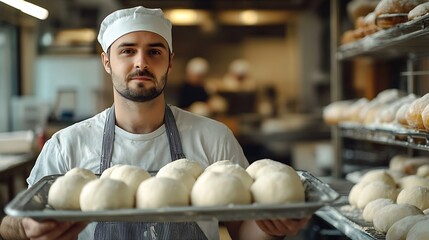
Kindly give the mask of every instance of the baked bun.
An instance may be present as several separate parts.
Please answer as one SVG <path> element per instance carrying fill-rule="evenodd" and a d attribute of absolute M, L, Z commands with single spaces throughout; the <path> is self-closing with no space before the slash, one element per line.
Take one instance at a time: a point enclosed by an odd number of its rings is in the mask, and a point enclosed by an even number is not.
<path fill-rule="evenodd" d="M 354 0 L 347 4 L 347 10 L 348 14 L 351 19 L 351 20 L 355 20 L 361 16 L 365 16 L 366 15 L 370 12 L 374 11 L 374 10 L 377 5 L 379 1 L 377 0 Z"/>
<path fill-rule="evenodd" d="M 429 2 L 424 3 L 420 4 L 411 10 L 408 14 L 408 20 L 412 20 L 425 15 L 429 13 Z"/>
<path fill-rule="evenodd" d="M 423 123 L 422 114 L 423 111 L 426 106 L 429 105 L 429 93 L 428 93 L 423 96 L 419 98 L 418 98 L 412 102 L 405 116 L 406 119 L 409 127 L 416 129 L 425 129 L 425 127 Z"/>
<path fill-rule="evenodd" d="M 389 28 L 401 23 L 408 22 L 408 13 L 417 6 L 422 3 L 427 2 L 424 0 L 382 0 L 375 9 L 376 19 L 376 25 L 382 28 Z"/>

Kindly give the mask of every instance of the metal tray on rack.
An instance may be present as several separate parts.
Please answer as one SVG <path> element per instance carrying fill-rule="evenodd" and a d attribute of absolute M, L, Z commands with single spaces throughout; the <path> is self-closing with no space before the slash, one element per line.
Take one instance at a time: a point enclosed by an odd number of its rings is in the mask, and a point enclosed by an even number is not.
<path fill-rule="evenodd" d="M 325 207 L 318 211 L 317 211 L 316 215 L 320 217 L 329 223 L 342 232 L 351 239 L 356 240 L 384 240 L 386 235 L 380 232 L 376 231 L 372 223 L 365 221 L 362 216 L 362 210 L 356 208 L 349 205 L 342 205 L 340 206 L 329 206 Z"/>
<path fill-rule="evenodd" d="M 339 194 L 328 185 L 324 183 L 306 171 L 297 171 L 305 187 L 306 198 L 306 202 L 300 203 L 296 203 L 269 205 L 254 204 L 244 205 L 236 205 L 209 207 L 197 207 L 193 206 L 177 207 L 169 207 L 154 209 L 124 209 L 99 211 L 55 210 L 47 204 L 47 200 L 49 189 L 51 185 L 59 175 L 46 176 L 30 188 L 19 194 L 5 207 L 5 211 L 8 215 L 18 217 L 30 217 L 37 220 L 51 219 L 61 221 L 148 221 L 155 222 L 192 221 L 211 220 L 215 219 L 222 221 L 253 219 L 298 218 L 301 218 L 313 214 L 317 209 L 331 204 L 339 198 Z"/>

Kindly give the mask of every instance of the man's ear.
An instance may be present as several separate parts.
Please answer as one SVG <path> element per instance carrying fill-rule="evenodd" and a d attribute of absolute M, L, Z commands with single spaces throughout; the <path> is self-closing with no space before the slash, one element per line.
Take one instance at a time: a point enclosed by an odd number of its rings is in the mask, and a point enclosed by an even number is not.
<path fill-rule="evenodd" d="M 169 64 L 168 69 L 168 73 L 171 71 L 173 66 L 174 53 L 173 51 L 170 55 Z"/>
<path fill-rule="evenodd" d="M 110 60 L 109 59 L 106 53 L 104 52 L 102 52 L 101 55 L 102 63 L 104 68 L 107 73 L 111 74 Z"/>

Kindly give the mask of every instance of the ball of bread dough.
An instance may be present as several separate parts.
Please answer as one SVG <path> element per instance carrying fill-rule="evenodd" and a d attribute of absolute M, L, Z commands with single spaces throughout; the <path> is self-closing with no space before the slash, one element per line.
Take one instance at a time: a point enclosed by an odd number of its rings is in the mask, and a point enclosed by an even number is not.
<path fill-rule="evenodd" d="M 255 203 L 268 204 L 279 204 L 299 202 L 305 202 L 305 189 L 301 181 L 297 179 L 289 174 L 284 172 L 274 172 L 271 174 L 267 174 L 262 176 L 255 180 L 250 189 Z"/>
<path fill-rule="evenodd" d="M 65 176 L 77 174 L 78 175 L 80 175 L 85 178 L 89 180 L 93 180 L 97 178 L 97 177 L 93 172 L 89 170 L 84 168 L 79 168 L 77 167 L 70 170 L 64 174 Z"/>
<path fill-rule="evenodd" d="M 257 160 L 250 164 L 246 169 L 246 170 L 251 177 L 255 179 L 256 178 L 256 174 L 263 166 L 270 165 L 275 165 L 279 166 L 283 165 L 283 163 L 269 159 L 259 159 L 261 160 Z"/>
<path fill-rule="evenodd" d="M 268 164 L 270 165 L 262 166 L 256 173 L 254 179 L 255 180 L 262 176 L 271 174 L 275 172 L 284 172 L 288 174 L 296 180 L 300 180 L 300 178 L 295 169 L 288 165 L 284 164 Z"/>
<path fill-rule="evenodd" d="M 429 158 L 425 156 L 419 156 L 417 157 L 412 157 L 406 160 L 403 165 L 402 167 L 402 171 L 409 175 L 414 174 L 416 174 L 417 170 L 420 166 L 427 165 L 429 164 Z"/>
<path fill-rule="evenodd" d="M 156 208 L 174 206 L 185 206 L 189 205 L 189 191 L 184 184 L 180 181 L 176 179 L 163 177 L 152 177 L 140 183 L 137 190 L 136 199 L 136 208 Z"/>
<path fill-rule="evenodd" d="M 100 178 L 106 178 L 110 177 L 110 176 L 114 169 L 118 167 L 123 166 L 123 164 L 116 164 L 118 165 L 114 165 L 104 170 L 101 174 Z"/>
<path fill-rule="evenodd" d="M 381 181 L 375 181 L 370 183 L 369 183 L 365 186 L 363 188 L 358 197 L 357 203 L 357 207 L 361 209 L 364 209 L 367 204 L 372 201 L 379 198 L 387 198 L 396 201 L 397 195 L 398 195 L 398 191 L 393 187 Z"/>
<path fill-rule="evenodd" d="M 410 176 L 406 176 L 401 179 L 400 180 L 399 184 L 401 188 L 401 189 L 414 187 L 415 186 L 421 186 L 429 188 L 429 179 L 425 178 L 415 175 L 408 175 Z"/>
<path fill-rule="evenodd" d="M 71 175 L 58 177 L 55 181 L 51 186 L 48 193 L 48 204 L 56 209 L 79 210 L 80 208 L 79 197 L 83 187 L 90 181 L 82 176 L 77 174 Z"/>
<path fill-rule="evenodd" d="M 393 177 L 389 174 L 387 170 L 382 169 L 379 169 L 375 170 L 371 170 L 365 173 L 362 177 L 359 182 L 369 182 L 380 181 L 384 182 L 389 185 L 393 187 L 396 187 L 396 183 Z"/>
<path fill-rule="evenodd" d="M 416 175 L 422 177 L 426 178 L 429 177 L 429 165 L 423 165 L 419 167 L 418 167 Z"/>
<path fill-rule="evenodd" d="M 391 226 L 387 232 L 386 236 L 386 240 L 406 240 L 407 235 L 410 229 L 418 222 L 422 221 L 426 219 L 424 215 L 414 215 L 412 216 L 408 216 L 401 219 L 396 222 Z"/>
<path fill-rule="evenodd" d="M 184 171 L 186 170 L 175 168 L 161 168 L 156 175 L 156 177 L 163 177 L 175 179 L 180 181 L 185 185 L 189 192 L 190 193 L 194 184 L 196 180 L 191 173 Z"/>
<path fill-rule="evenodd" d="M 357 202 L 359 197 L 362 190 L 368 183 L 369 182 L 358 182 L 357 184 L 353 185 L 353 186 L 350 191 L 348 198 L 349 204 L 353 206 L 357 207 Z"/>
<path fill-rule="evenodd" d="M 201 164 L 195 161 L 183 158 L 184 159 L 178 159 L 167 164 L 160 169 L 160 171 L 163 170 L 163 171 L 170 168 L 183 170 L 183 171 L 187 172 L 192 175 L 196 180 L 203 171 Z"/>
<path fill-rule="evenodd" d="M 427 240 L 429 235 L 429 219 L 426 219 L 426 220 L 418 222 L 410 229 L 407 235 L 406 239 L 411 240 Z"/>
<path fill-rule="evenodd" d="M 136 166 L 128 165 L 120 165 L 122 166 L 115 167 L 111 173 L 109 177 L 112 179 L 119 180 L 124 182 L 129 186 L 131 190 L 135 193 L 137 189 L 141 182 L 151 177 L 151 175 L 144 169 Z"/>
<path fill-rule="evenodd" d="M 404 155 L 400 154 L 401 155 L 396 155 L 390 159 L 389 164 L 389 169 L 391 170 L 395 170 L 402 171 L 403 167 L 403 165 L 405 162 L 409 157 L 408 155 Z"/>
<path fill-rule="evenodd" d="M 235 175 L 237 177 L 241 180 L 244 186 L 248 189 L 249 189 L 253 182 L 253 178 L 248 174 L 246 170 L 239 165 L 237 164 L 218 164 L 216 165 L 212 165 L 208 167 L 205 171 L 221 172 Z"/>
<path fill-rule="evenodd" d="M 122 181 L 117 180 L 109 178 L 103 178 L 90 181 L 83 187 L 80 196 L 80 202 L 82 211 L 93 211 L 114 209 L 129 208 L 133 208 L 135 200 L 134 197 L 134 193 L 129 186 Z"/>
<path fill-rule="evenodd" d="M 210 170 L 210 168 L 226 165 L 232 165 L 236 164 L 234 163 L 230 160 L 219 160 L 221 161 L 217 161 L 208 166 L 205 170 Z"/>
<path fill-rule="evenodd" d="M 382 198 L 378 198 L 368 203 L 365 207 L 363 211 L 362 215 L 365 221 L 370 222 L 374 221 L 373 220 L 373 217 L 376 215 L 377 211 L 381 209 L 383 207 L 395 203 L 392 199 Z"/>
<path fill-rule="evenodd" d="M 403 218 L 408 216 L 419 215 L 423 215 L 423 212 L 415 206 L 407 204 L 390 204 L 380 209 L 377 213 L 373 218 L 373 225 L 376 230 L 381 232 L 386 233 L 393 224 Z"/>
<path fill-rule="evenodd" d="M 413 186 L 415 187 L 406 188 L 402 189 L 399 194 L 397 198 L 397 202 L 398 204 L 402 203 L 406 203 L 417 207 L 422 210 L 429 208 L 429 189 L 425 187 L 419 186 Z"/>
<path fill-rule="evenodd" d="M 225 173 L 215 172 L 208 171 L 203 173 L 196 181 L 192 189 L 191 194 L 191 199 L 192 205 L 197 206 L 223 206 L 231 204 L 251 204 L 251 195 L 249 190 L 243 184 L 239 178 L 234 175 Z"/>

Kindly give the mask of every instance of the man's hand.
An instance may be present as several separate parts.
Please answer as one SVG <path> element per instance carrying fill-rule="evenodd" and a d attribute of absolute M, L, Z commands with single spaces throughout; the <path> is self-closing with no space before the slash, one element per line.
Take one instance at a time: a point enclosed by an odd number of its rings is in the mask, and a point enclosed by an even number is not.
<path fill-rule="evenodd" d="M 274 237 L 283 236 L 294 236 L 306 226 L 311 217 L 305 217 L 307 218 L 299 219 L 295 219 L 273 220 L 263 220 L 255 221 L 256 223 L 262 231 L 269 235 Z"/>
<path fill-rule="evenodd" d="M 56 239 L 71 240 L 77 239 L 79 233 L 86 227 L 87 223 L 79 222 L 76 223 L 72 222 L 62 222 L 48 221 L 38 222 L 30 218 L 23 218 L 22 221 L 22 226 L 27 238 L 33 240 L 44 239 L 42 240 Z"/>

